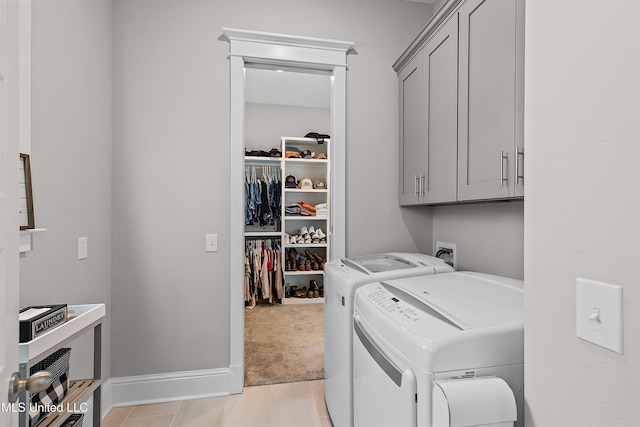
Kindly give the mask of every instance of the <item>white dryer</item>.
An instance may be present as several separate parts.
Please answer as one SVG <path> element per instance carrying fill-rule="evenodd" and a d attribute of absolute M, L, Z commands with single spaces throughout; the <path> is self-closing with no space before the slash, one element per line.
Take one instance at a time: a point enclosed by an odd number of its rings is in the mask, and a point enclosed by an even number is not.
<path fill-rule="evenodd" d="M 325 264 L 324 271 L 324 346 L 325 398 L 329 414 L 335 427 L 351 427 L 353 423 L 352 381 L 353 315 L 353 300 L 356 289 L 364 284 L 397 278 L 432 274 L 454 272 L 453 268 L 440 259 L 427 255 L 416 253 L 382 253 L 384 254 L 367 255 L 331 261 Z"/>
<path fill-rule="evenodd" d="M 354 306 L 354 373 L 354 425 L 361 427 L 391 426 L 406 427 L 476 426 L 504 426 L 523 425 L 524 349 L 524 294 L 522 281 L 478 273 L 454 272 L 448 274 L 424 276 L 378 282 L 360 287 L 356 292 Z"/>

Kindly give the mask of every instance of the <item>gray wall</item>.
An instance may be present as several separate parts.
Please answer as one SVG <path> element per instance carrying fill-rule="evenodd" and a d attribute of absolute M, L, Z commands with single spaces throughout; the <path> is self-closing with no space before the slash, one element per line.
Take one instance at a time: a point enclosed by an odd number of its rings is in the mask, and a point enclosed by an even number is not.
<path fill-rule="evenodd" d="M 260 149 L 268 151 L 273 148 L 279 148 L 280 136 L 304 136 L 308 131 L 329 132 L 330 126 L 330 109 L 326 108 L 294 107 L 268 104 L 245 103 L 245 145 L 247 149 Z"/>
<path fill-rule="evenodd" d="M 359 55 L 349 56 L 347 144 L 347 253 L 352 254 L 385 250 L 416 250 L 419 239 L 410 230 L 415 227 L 430 246 L 431 220 L 429 211 L 402 212 L 397 206 L 398 124 L 397 78 L 391 66 L 431 16 L 431 5 L 392 0 L 312 1 L 279 0 L 267 3 L 258 0 L 226 1 L 185 0 L 114 0 L 113 257 L 112 373 L 113 377 L 225 367 L 229 364 L 229 274 L 228 151 L 229 101 L 228 44 L 217 40 L 223 27 L 238 28 L 355 41 Z M 219 253 L 204 253 L 204 233 L 219 233 Z"/>
<path fill-rule="evenodd" d="M 457 269 L 477 271 L 520 279 L 524 279 L 524 204 L 521 200 L 512 202 L 486 203 L 455 206 L 442 206 L 434 207 L 433 214 L 433 245 L 438 241 L 456 244 L 457 254 Z"/>
<path fill-rule="evenodd" d="M 526 41 L 525 131 L 527 183 L 525 207 L 525 280 L 526 284 L 525 375 L 528 426 L 637 426 L 640 419 L 640 310 L 640 167 L 640 128 L 638 120 L 640 113 L 640 28 L 637 24 L 640 6 L 636 1 L 597 2 L 540 0 L 527 2 Z M 623 286 L 624 355 L 617 354 L 576 337 L 576 281 L 579 277 Z"/>
<path fill-rule="evenodd" d="M 107 0 L 32 0 L 32 175 L 36 226 L 49 229 L 34 236 L 34 250 L 21 259 L 20 306 L 62 302 L 70 304 L 107 303 L 107 319 L 103 327 L 103 378 L 109 378 L 109 367 L 111 263 L 111 2 Z M 72 376 L 92 377 L 92 356 L 91 333 L 72 346 Z M 77 237 L 88 236 L 88 259 L 77 261 Z"/>

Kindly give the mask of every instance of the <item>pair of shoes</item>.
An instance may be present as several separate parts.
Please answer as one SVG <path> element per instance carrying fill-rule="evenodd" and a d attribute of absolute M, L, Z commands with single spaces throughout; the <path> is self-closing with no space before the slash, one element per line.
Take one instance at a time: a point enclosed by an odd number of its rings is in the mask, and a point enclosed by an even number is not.
<path fill-rule="evenodd" d="M 305 287 L 301 287 L 303 288 L 294 288 L 294 291 L 293 296 L 299 298 L 306 298 L 308 294 L 307 293 L 307 288 Z"/>
<path fill-rule="evenodd" d="M 303 235 L 294 235 L 289 237 L 288 241 L 287 243 L 285 238 L 285 243 L 294 245 L 295 244 L 310 244 L 312 243 L 312 239 L 311 234 L 307 233 Z"/>
<path fill-rule="evenodd" d="M 307 259 L 311 261 L 311 266 L 312 270 L 322 270 L 327 259 L 323 257 L 318 254 L 307 249 L 306 251 L 305 249 L 305 254 L 307 255 Z"/>
<path fill-rule="evenodd" d="M 286 267 L 286 271 L 295 271 L 297 268 L 296 264 L 298 258 L 298 254 L 295 248 L 290 248 L 287 253 Z"/>
<path fill-rule="evenodd" d="M 316 280 L 312 279 L 311 281 L 310 279 L 310 284 L 309 289 L 307 295 L 308 298 L 317 298 L 320 296 L 319 292 L 319 288 L 317 284 Z"/>
<path fill-rule="evenodd" d="M 311 239 L 312 243 L 317 244 L 326 244 L 326 234 L 319 228 L 315 230 L 316 231 L 312 234 Z"/>
<path fill-rule="evenodd" d="M 285 298 L 289 298 L 293 296 L 294 291 L 292 286 L 288 283 L 286 283 L 285 286 L 285 293 L 284 291 Z"/>

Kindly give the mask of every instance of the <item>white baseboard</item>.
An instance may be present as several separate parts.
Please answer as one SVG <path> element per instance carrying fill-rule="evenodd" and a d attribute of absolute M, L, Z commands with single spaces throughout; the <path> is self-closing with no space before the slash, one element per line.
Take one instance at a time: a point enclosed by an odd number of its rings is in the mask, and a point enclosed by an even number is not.
<path fill-rule="evenodd" d="M 226 396 L 230 394 L 230 380 L 231 374 L 229 368 L 216 369 L 127 377 L 111 378 L 107 380 L 103 386 L 102 411 L 104 417 L 112 407 L 128 406 L 212 397 Z"/>
<path fill-rule="evenodd" d="M 105 382 L 101 384 L 101 419 L 104 419 L 111 409 L 113 407 L 111 399 L 111 380 L 109 377 Z"/>

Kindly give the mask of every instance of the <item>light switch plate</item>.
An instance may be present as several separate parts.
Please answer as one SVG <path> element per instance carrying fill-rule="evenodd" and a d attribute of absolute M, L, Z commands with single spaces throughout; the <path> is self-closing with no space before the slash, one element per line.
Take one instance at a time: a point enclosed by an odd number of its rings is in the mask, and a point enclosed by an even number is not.
<path fill-rule="evenodd" d="M 206 242 L 205 249 L 206 252 L 217 252 L 218 250 L 218 235 L 216 234 L 206 234 L 206 239 L 205 237 Z"/>
<path fill-rule="evenodd" d="M 86 259 L 88 255 L 88 237 L 79 237 L 78 240 L 78 254 L 77 259 L 79 260 Z"/>
<path fill-rule="evenodd" d="M 578 337 L 623 355 L 623 318 L 622 287 L 605 283 L 584 279 L 576 278 L 576 332 Z"/>

